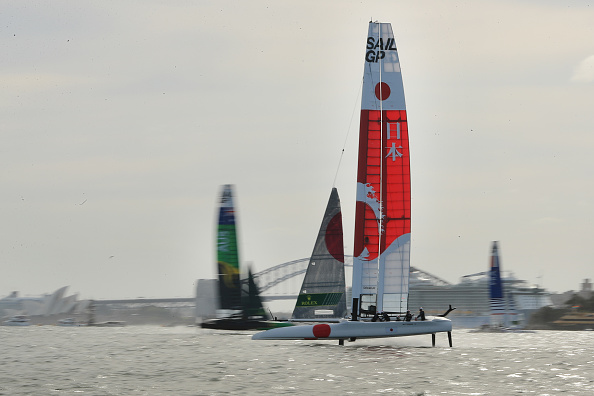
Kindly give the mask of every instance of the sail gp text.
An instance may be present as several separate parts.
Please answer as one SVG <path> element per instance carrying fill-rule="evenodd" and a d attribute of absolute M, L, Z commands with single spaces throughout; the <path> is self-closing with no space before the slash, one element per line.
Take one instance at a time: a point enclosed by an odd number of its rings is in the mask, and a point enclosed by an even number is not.
<path fill-rule="evenodd" d="M 377 40 L 373 37 L 368 37 L 366 46 L 367 50 L 365 58 L 366 62 L 377 62 L 381 59 L 385 58 L 385 51 L 392 50 L 396 50 L 395 42 L 394 38 L 388 38 L 385 44 L 382 38 L 377 39 Z"/>

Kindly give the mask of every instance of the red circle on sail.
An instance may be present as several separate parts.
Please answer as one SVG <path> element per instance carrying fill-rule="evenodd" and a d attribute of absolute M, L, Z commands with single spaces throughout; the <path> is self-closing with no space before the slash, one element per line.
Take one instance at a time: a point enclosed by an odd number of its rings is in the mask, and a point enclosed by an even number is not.
<path fill-rule="evenodd" d="M 327 324 L 319 324 L 313 326 L 313 335 L 317 338 L 326 338 L 330 336 L 331 330 L 330 326 Z"/>
<path fill-rule="evenodd" d="M 375 87 L 375 94 L 378 99 L 383 101 L 384 100 L 388 99 L 391 93 L 391 90 L 387 83 L 381 82 L 382 83 L 378 83 Z"/>
<path fill-rule="evenodd" d="M 344 249 L 343 238 L 342 217 L 340 212 L 331 219 L 326 228 L 326 232 L 325 239 L 326 247 L 329 253 L 337 260 L 344 263 Z"/>

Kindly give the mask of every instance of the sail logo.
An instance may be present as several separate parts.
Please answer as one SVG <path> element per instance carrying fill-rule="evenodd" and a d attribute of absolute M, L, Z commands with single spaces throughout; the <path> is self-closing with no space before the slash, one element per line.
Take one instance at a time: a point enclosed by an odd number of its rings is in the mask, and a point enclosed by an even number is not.
<path fill-rule="evenodd" d="M 389 149 L 388 155 L 387 153 L 386 158 L 391 157 L 392 157 L 392 161 L 395 161 L 397 157 L 400 158 L 404 155 L 402 153 L 397 150 L 404 148 L 401 146 L 396 147 L 395 143 L 392 143 L 391 147 L 385 147 Z"/>
<path fill-rule="evenodd" d="M 337 305 L 340 301 L 341 297 L 344 293 L 318 293 L 316 294 L 300 294 L 298 297 L 296 306 L 328 306 Z"/>
<path fill-rule="evenodd" d="M 373 37 L 368 37 L 367 42 L 367 51 L 365 57 L 366 62 L 371 62 L 375 63 L 380 60 L 385 58 L 386 52 L 384 51 L 395 51 L 396 47 L 394 38 L 388 38 L 385 43 L 383 38 L 377 39 Z"/>
<path fill-rule="evenodd" d="M 400 123 L 399 122 L 395 123 L 387 123 L 387 139 L 391 140 L 395 132 L 397 141 L 401 139 L 401 130 Z M 389 150 L 385 158 L 391 157 L 393 162 L 397 160 L 395 159 L 403 157 L 403 153 L 398 150 L 404 148 L 400 145 L 397 147 L 395 142 L 391 142 L 391 146 L 385 147 Z M 395 131 L 394 129 L 395 126 Z"/>
<path fill-rule="evenodd" d="M 311 295 L 307 295 L 306 300 L 307 298 L 307 301 L 303 301 L 302 299 L 301 304 L 303 306 L 309 306 L 318 305 L 318 302 L 314 300 L 313 302 L 311 299 Z"/>
<path fill-rule="evenodd" d="M 229 232 L 224 230 L 219 231 L 218 240 L 218 247 L 219 251 L 226 252 L 230 251 L 230 242 L 231 244 Z"/>
<path fill-rule="evenodd" d="M 223 280 L 223 282 L 227 288 L 232 288 L 230 289 L 238 288 L 239 278 L 239 270 L 232 265 L 223 261 L 219 261 L 218 264 L 219 274 L 219 278 Z"/>

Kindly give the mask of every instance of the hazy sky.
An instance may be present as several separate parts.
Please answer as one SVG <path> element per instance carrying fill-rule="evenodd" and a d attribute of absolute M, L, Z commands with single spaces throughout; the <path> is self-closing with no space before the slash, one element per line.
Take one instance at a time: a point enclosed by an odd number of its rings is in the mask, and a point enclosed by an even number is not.
<path fill-rule="evenodd" d="M 197 279 L 215 277 L 215 213 L 220 184 L 236 184 L 242 261 L 252 262 L 257 270 L 310 255 L 333 183 L 343 145 L 344 155 L 336 182 L 342 202 L 346 254 L 352 254 L 360 88 L 369 19 L 392 23 L 401 61 L 409 121 L 412 176 L 412 265 L 455 283 L 463 275 L 486 270 L 491 241 L 500 240 L 503 270 L 557 292 L 578 288 L 583 278 L 594 278 L 591 242 L 594 232 L 594 3 L 587 1 L 149 1 L 16 1 L 3 1 L 0 17 L 0 138 L 0 297 L 16 289 L 26 296 L 50 292 L 67 285 L 82 298 L 190 297 Z"/>

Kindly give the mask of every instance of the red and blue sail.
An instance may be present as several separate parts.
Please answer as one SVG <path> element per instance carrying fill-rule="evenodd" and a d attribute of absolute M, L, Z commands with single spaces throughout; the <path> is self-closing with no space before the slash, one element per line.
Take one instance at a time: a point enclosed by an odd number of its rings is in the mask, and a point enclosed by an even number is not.
<path fill-rule="evenodd" d="M 502 283 L 500 269 L 498 249 L 498 245 L 495 240 L 492 244 L 492 250 L 490 260 L 489 286 L 490 294 L 490 307 L 492 314 L 505 314 L 505 306 Z"/>

